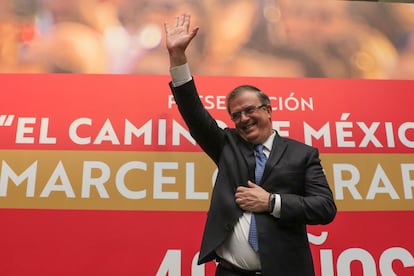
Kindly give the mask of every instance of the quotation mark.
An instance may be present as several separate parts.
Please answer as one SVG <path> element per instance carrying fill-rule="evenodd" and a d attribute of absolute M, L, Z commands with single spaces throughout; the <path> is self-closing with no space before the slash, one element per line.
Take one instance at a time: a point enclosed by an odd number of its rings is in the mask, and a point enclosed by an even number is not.
<path fill-rule="evenodd" d="M 15 115 L 0 115 L 0 126 L 11 126 L 13 122 Z"/>

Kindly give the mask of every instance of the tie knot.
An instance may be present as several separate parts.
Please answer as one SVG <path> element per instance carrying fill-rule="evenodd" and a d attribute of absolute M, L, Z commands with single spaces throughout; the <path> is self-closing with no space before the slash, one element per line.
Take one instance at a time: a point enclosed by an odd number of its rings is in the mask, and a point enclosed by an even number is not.
<path fill-rule="evenodd" d="M 256 163 L 259 159 L 260 162 L 265 162 L 267 158 L 264 152 L 264 146 L 263 144 L 259 144 L 255 146 Z"/>
<path fill-rule="evenodd" d="M 259 144 L 255 146 L 256 153 L 257 152 L 263 152 L 263 148 L 264 148 L 263 144 Z"/>

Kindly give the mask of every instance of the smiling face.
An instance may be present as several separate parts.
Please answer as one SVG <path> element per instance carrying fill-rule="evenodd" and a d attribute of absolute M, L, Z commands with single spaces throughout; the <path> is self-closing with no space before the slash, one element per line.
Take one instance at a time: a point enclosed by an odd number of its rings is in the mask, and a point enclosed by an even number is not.
<path fill-rule="evenodd" d="M 235 126 L 242 138 L 253 144 L 259 144 L 265 142 L 272 133 L 271 106 L 261 102 L 256 91 L 248 90 L 246 89 L 229 100 L 229 110 L 230 114 L 233 114 Z M 241 112 L 238 117 L 237 112 Z"/>

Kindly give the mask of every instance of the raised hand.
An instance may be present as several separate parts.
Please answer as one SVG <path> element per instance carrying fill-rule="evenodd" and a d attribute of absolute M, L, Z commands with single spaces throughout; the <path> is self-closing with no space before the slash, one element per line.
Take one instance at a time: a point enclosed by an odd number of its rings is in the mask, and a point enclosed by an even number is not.
<path fill-rule="evenodd" d="M 175 18 L 173 25 L 171 28 L 167 21 L 164 25 L 166 36 L 166 46 L 169 53 L 170 59 L 170 63 L 171 67 L 176 66 L 183 64 L 187 62 L 185 51 L 188 46 L 192 40 L 196 35 L 200 27 L 195 27 L 190 32 L 190 20 L 191 16 L 187 13 Z"/>

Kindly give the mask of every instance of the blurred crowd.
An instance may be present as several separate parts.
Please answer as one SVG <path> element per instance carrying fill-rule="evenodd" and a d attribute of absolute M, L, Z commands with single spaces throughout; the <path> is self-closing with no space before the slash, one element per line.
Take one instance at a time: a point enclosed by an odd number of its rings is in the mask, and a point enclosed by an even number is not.
<path fill-rule="evenodd" d="M 163 23 L 184 12 L 192 13 L 192 25 L 200 26 L 200 32 L 190 50 L 192 72 L 197 75 L 310 77 L 389 79 L 414 79 L 414 4 L 327 0 L 156 0 L 0 0 L 0 73 L 84 73 L 107 74 L 168 74 L 169 61 L 164 45 Z"/>

